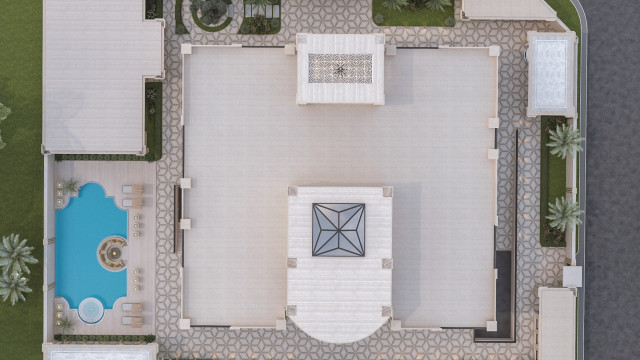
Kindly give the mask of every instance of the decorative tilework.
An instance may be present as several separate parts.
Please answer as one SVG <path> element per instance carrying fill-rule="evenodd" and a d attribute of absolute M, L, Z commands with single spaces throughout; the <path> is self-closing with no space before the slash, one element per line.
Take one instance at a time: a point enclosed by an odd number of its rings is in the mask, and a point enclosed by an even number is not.
<path fill-rule="evenodd" d="M 163 88 L 164 131 L 163 138 L 164 157 L 157 165 L 157 222 L 156 332 L 160 357 L 239 359 L 464 359 L 533 359 L 534 329 L 533 316 L 536 305 L 534 286 L 543 284 L 556 285 L 560 284 L 564 253 L 564 248 L 541 248 L 538 241 L 539 207 L 539 162 L 540 120 L 525 118 L 527 95 L 527 66 L 522 53 L 525 49 L 527 31 L 564 31 L 556 22 L 490 21 L 458 21 L 453 28 L 425 27 L 377 27 L 371 20 L 371 1 L 333 0 L 288 0 L 282 2 L 282 30 L 277 35 L 237 35 L 243 16 L 238 12 L 228 28 L 216 33 L 206 33 L 192 23 L 188 0 L 183 3 L 183 20 L 191 33 L 187 35 L 175 35 L 175 0 L 164 0 L 166 27 L 165 66 L 167 73 Z M 309 337 L 288 321 L 286 332 L 269 329 L 253 329 L 233 330 L 218 328 L 194 328 L 179 331 L 180 305 L 180 257 L 173 253 L 173 184 L 178 182 L 182 172 L 182 131 L 180 126 L 181 72 L 180 44 L 187 41 L 196 44 L 224 44 L 239 43 L 251 46 L 281 46 L 294 42 L 297 32 L 336 33 L 361 33 L 384 32 L 388 43 L 401 47 L 468 46 L 486 47 L 492 45 L 501 45 L 499 84 L 499 108 L 500 126 L 498 134 L 499 160 L 497 249 L 512 250 L 516 220 L 518 224 L 517 343 L 474 344 L 472 330 L 447 329 L 440 332 L 413 330 L 392 331 L 386 324 L 370 337 L 352 344 L 326 344 Z M 520 160 L 516 165 L 515 150 L 515 129 L 519 129 Z M 460 0 L 455 0 L 456 18 L 460 18 Z M 234 8 L 242 9 L 241 0 L 232 0 Z M 519 179 L 515 179 L 515 166 L 519 167 Z M 517 198 L 518 218 L 513 211 Z M 519 181 L 518 194 L 515 194 L 515 181 Z"/>
<path fill-rule="evenodd" d="M 372 83 L 372 54 L 309 54 L 309 83 Z"/>

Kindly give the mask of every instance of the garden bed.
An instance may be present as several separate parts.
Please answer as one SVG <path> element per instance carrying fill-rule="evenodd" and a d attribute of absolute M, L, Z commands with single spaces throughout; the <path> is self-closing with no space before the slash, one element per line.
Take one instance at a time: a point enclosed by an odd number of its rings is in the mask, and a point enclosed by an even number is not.
<path fill-rule="evenodd" d="M 277 34 L 281 29 L 281 21 L 280 17 L 282 12 L 281 5 L 281 0 L 273 1 L 272 0 L 271 5 L 276 5 L 280 6 L 279 16 L 270 18 L 260 17 L 249 17 L 243 16 L 243 21 L 239 29 L 238 34 L 260 34 L 264 35 L 273 34 Z M 268 31 L 251 31 L 251 21 L 256 21 L 255 19 L 268 22 Z M 245 5 L 255 3 L 252 1 L 245 1 L 243 4 L 243 14 Z"/>
<path fill-rule="evenodd" d="M 175 11 L 175 33 L 180 35 L 184 34 L 188 34 L 189 32 L 185 25 L 183 21 L 182 14 L 182 12 L 183 0 L 176 0 Z"/>
<path fill-rule="evenodd" d="M 209 26 L 203 23 L 198 16 L 197 13 L 192 13 L 192 17 L 195 24 L 200 28 L 208 32 L 217 32 L 225 28 L 232 22 L 233 18 L 231 15 L 230 17 L 227 11 L 227 17 L 224 22 L 218 25 L 214 26 Z M 232 4 L 231 0 L 225 0 L 226 5 L 230 5 Z"/>
<path fill-rule="evenodd" d="M 548 214 L 548 202 L 555 202 L 555 199 L 566 196 L 566 160 L 550 153 L 551 148 L 546 145 L 549 141 L 549 135 L 546 129 L 548 125 L 549 121 L 558 117 L 543 116 L 541 120 L 540 162 L 540 244 L 544 247 L 566 247 L 565 233 L 563 230 L 560 236 L 561 241 L 555 241 L 545 234 L 545 230 L 549 227 L 549 221 L 545 218 Z"/>
<path fill-rule="evenodd" d="M 431 10 L 425 7 L 417 10 L 413 10 L 408 8 L 404 8 L 399 11 L 386 8 L 382 5 L 385 0 L 372 0 L 372 12 L 371 16 L 374 17 L 378 14 L 383 14 L 384 20 L 381 26 L 434 26 L 443 27 L 447 26 L 447 19 L 450 18 L 454 19 L 454 7 L 453 5 L 445 7 L 445 11 L 443 12 Z M 453 27 L 453 24 L 448 25 Z M 452 4 L 455 2 L 452 0 Z"/>
<path fill-rule="evenodd" d="M 145 0 L 145 17 L 146 19 L 150 19 L 163 18 L 163 0 Z"/>
<path fill-rule="evenodd" d="M 95 161 L 144 161 L 153 162 L 161 159 L 162 155 L 162 82 L 145 82 L 145 118 L 146 140 L 147 146 L 149 150 L 147 154 L 143 156 L 128 154 L 55 154 L 55 161 L 69 160 L 80 161 L 80 160 Z M 148 95 L 150 90 L 153 90 L 155 94 L 153 98 Z M 155 114 L 149 113 L 153 106 L 155 110 Z"/>

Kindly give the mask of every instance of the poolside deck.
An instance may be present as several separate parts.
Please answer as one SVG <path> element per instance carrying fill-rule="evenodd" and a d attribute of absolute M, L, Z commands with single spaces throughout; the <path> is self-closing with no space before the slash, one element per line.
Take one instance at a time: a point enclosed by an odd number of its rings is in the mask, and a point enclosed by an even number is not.
<path fill-rule="evenodd" d="M 156 176 L 156 165 L 145 162 L 103 161 L 64 161 L 55 164 L 56 180 L 72 178 L 79 180 L 80 185 L 90 181 L 99 183 L 104 189 L 107 196 L 114 196 L 115 204 L 122 209 L 122 199 L 131 196 L 122 194 L 122 185 L 143 184 L 143 208 L 138 210 L 131 209 L 128 213 L 128 237 L 127 296 L 119 299 L 115 302 L 112 310 L 106 310 L 103 319 L 95 325 L 87 325 L 80 321 L 75 310 L 69 310 L 65 300 L 57 297 L 55 302 L 60 302 L 64 304 L 64 315 L 68 316 L 74 323 L 73 334 L 91 335 L 96 334 L 122 335 L 133 334 L 151 334 L 155 332 L 155 257 L 148 254 L 155 254 L 156 248 L 156 213 L 155 198 Z M 143 324 L 141 328 L 134 328 L 121 324 L 121 318 L 125 315 L 121 309 L 122 303 L 141 303 L 143 307 Z M 133 240 L 133 217 L 136 213 L 141 215 L 141 237 Z M 141 269 L 140 279 L 142 278 L 140 291 L 134 292 L 133 288 L 134 284 L 132 271 L 135 267 Z"/>

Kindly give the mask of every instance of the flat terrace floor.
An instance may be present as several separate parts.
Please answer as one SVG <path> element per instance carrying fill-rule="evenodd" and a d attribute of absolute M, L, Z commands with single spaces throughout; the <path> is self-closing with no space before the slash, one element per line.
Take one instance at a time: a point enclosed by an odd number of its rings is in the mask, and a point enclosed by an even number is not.
<path fill-rule="evenodd" d="M 185 143 L 184 154 L 185 176 L 193 178 L 193 187 L 185 194 L 185 217 L 192 219 L 192 229 L 184 232 L 184 315 L 195 325 L 275 326 L 275 320 L 283 318 L 286 301 L 287 187 L 291 185 L 394 186 L 393 253 L 393 317 L 402 320 L 404 327 L 430 327 L 435 326 L 482 327 L 494 316 L 493 227 L 495 212 L 495 161 L 487 160 L 487 150 L 494 147 L 494 130 L 487 128 L 487 118 L 496 117 L 497 58 L 489 56 L 488 49 L 398 49 L 398 56 L 385 58 L 385 106 L 331 105 L 296 106 L 296 56 L 285 56 L 282 48 L 193 48 L 193 54 L 185 57 Z"/>

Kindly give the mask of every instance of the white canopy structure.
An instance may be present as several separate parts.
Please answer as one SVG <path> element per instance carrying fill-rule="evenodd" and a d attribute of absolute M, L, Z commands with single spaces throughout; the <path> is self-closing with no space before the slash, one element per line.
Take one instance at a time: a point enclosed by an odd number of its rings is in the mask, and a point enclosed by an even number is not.
<path fill-rule="evenodd" d="M 144 1 L 98 0 L 47 0 L 45 4 L 43 100 L 43 153 L 65 153 L 88 154 L 93 153 L 130 154 L 144 154 L 146 150 L 145 140 L 144 87 L 145 77 L 163 77 L 164 31 L 164 20 L 144 20 Z"/>
<path fill-rule="evenodd" d="M 527 116 L 532 117 L 543 115 L 553 115 L 564 116 L 572 118 L 576 117 L 577 89 L 577 38 L 575 32 L 557 33 L 542 33 L 531 31 L 528 35 L 529 48 L 527 52 L 529 67 L 528 100 Z"/>
<path fill-rule="evenodd" d="M 370 336 L 391 317 L 392 277 L 392 188 L 291 187 L 289 191 L 289 220 L 287 274 L 287 315 L 306 333 L 319 340 L 332 343 L 351 343 Z"/>
<path fill-rule="evenodd" d="M 300 33 L 296 35 L 297 59 L 297 104 L 321 103 L 354 104 L 368 104 L 383 105 L 385 101 L 384 92 L 384 46 L 385 38 L 384 34 L 312 34 Z"/>
<path fill-rule="evenodd" d="M 477 20 L 539 20 L 554 21 L 557 17 L 556 11 L 543 0 L 462 0 L 462 10 L 464 19 Z"/>
<path fill-rule="evenodd" d="M 537 330 L 537 359 L 542 360 L 568 360 L 576 358 L 576 296 L 574 290 L 566 288 L 553 288 L 541 287 L 538 290 L 539 302 L 539 308 Z"/>
<path fill-rule="evenodd" d="M 138 360 L 155 360 L 158 348 L 158 344 L 152 343 L 144 345 L 92 345 L 70 344 L 48 344 L 43 344 L 43 349 L 44 360 Z"/>

